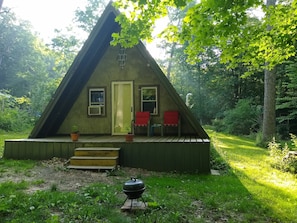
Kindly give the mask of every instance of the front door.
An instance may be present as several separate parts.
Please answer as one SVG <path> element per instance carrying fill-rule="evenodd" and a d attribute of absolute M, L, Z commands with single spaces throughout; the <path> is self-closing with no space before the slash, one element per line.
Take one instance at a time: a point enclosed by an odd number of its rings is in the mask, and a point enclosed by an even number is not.
<path fill-rule="evenodd" d="M 133 118 L 133 82 L 131 81 L 125 81 L 121 82 L 112 82 L 112 135 L 122 135 L 132 131 L 131 128 L 131 122 Z"/>

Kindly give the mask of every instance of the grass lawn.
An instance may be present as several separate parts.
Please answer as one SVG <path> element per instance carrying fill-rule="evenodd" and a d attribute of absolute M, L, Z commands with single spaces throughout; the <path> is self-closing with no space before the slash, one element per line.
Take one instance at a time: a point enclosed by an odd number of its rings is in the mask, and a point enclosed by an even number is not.
<path fill-rule="evenodd" d="M 243 187 L 245 187 L 254 199 L 258 200 L 261 205 L 262 206 L 270 210 L 274 217 L 281 222 L 297 222 L 297 213 L 296 209 L 297 205 L 297 177 L 288 173 L 284 173 L 271 167 L 269 153 L 267 149 L 263 149 L 255 146 L 253 140 L 245 138 L 208 131 L 212 138 L 212 142 L 218 152 L 226 161 L 230 166 L 232 171 L 241 183 Z"/>
<path fill-rule="evenodd" d="M 223 170 L 219 176 L 211 175 L 167 173 L 146 172 L 137 176 L 145 182 L 146 190 L 143 196 L 149 205 L 148 210 L 128 213 L 121 212 L 120 208 L 125 197 L 121 191 L 123 183 L 130 177 L 123 169 L 111 173 L 108 177 L 112 184 L 100 183 L 91 184 L 74 192 L 59 191 L 59 188 L 53 186 L 50 190 L 38 191 L 31 194 L 26 193 L 25 189 L 31 185 L 36 184 L 42 180 L 32 182 L 24 181 L 18 183 L 8 182 L 0 182 L 0 222 L 142 222 L 169 222 L 173 223 L 192 222 L 283 222 L 297 222 L 297 180 L 295 176 L 281 172 L 270 167 L 268 150 L 254 146 L 253 140 L 246 138 L 223 134 L 208 130 L 212 141 L 215 166 L 219 167 L 230 166 Z M 4 172 L 9 168 L 15 169 L 19 172 L 27 172 L 30 167 L 30 163 L 23 161 L 0 160 L 0 174 Z M 1 135 L 0 150 L 2 151 L 4 138 L 22 138 L 26 136 L 13 134 L 5 136 Z M 23 164 L 24 169 L 20 169 Z"/>

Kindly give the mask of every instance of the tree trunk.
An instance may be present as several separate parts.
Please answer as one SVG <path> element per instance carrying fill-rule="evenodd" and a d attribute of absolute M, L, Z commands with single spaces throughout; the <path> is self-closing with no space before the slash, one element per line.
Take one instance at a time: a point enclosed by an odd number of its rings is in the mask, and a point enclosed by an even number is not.
<path fill-rule="evenodd" d="M 273 69 L 264 71 L 264 99 L 263 120 L 263 125 L 262 129 L 263 133 L 262 134 L 263 142 L 267 142 L 271 140 L 275 135 L 276 131 L 276 114 L 275 110 L 276 98 L 276 68 Z M 267 0 L 266 5 L 266 7 L 276 6 L 276 0 Z M 267 26 L 267 31 L 271 30 L 272 28 L 271 26 Z"/>
<path fill-rule="evenodd" d="M 0 0 L 0 13 L 1 11 L 2 5 L 4 0 Z"/>
<path fill-rule="evenodd" d="M 276 128 L 276 114 L 275 110 L 276 98 L 276 70 L 275 68 L 271 70 L 265 70 L 264 73 L 264 99 L 263 120 L 263 142 L 265 142 L 269 141 L 275 136 Z"/>
<path fill-rule="evenodd" d="M 167 70 L 167 75 L 166 75 L 169 81 L 170 81 L 171 75 L 172 63 L 172 59 L 175 52 L 176 44 L 177 43 L 174 43 L 171 48 L 170 51 L 170 55 L 169 62 Z"/>

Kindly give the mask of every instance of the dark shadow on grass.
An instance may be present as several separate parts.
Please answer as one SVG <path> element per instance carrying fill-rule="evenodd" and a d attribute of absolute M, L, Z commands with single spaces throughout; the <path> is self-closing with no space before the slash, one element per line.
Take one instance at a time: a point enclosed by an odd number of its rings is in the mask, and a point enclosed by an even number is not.
<path fill-rule="evenodd" d="M 160 176 L 148 177 L 143 178 L 147 186 L 144 196 L 147 202 L 157 203 L 160 208 L 146 214 L 146 219 L 156 219 L 160 218 L 160 222 L 166 222 L 170 220 L 172 222 L 181 222 L 179 221 L 173 221 L 173 214 L 182 213 L 183 220 L 190 220 L 194 222 L 214 222 L 281 222 L 276 219 L 272 218 L 272 213 L 270 209 L 265 206 L 250 193 L 241 182 L 237 176 L 232 171 L 228 171 L 223 174 L 218 176 L 211 175 L 179 174 L 165 174 Z"/>
<path fill-rule="evenodd" d="M 237 204 L 239 213 L 243 212 L 243 216 L 246 216 L 246 221 L 249 222 L 273 222 L 285 222 L 289 217 L 284 215 L 281 211 L 275 211 L 275 210 L 269 201 L 269 195 L 267 198 L 267 202 L 265 201 L 266 197 L 262 198 L 258 197 L 259 195 L 253 193 L 246 188 L 247 182 L 254 187 L 260 187 L 260 190 L 266 190 L 272 193 L 278 193 L 278 191 L 275 187 L 270 190 L 270 188 L 260 184 L 253 179 L 247 176 L 244 169 L 231 168 L 228 162 L 234 162 L 238 164 L 242 162 L 243 166 L 249 165 L 249 161 L 254 160 L 262 160 L 267 157 L 268 151 L 264 149 L 255 147 L 255 143 L 250 139 L 228 135 L 221 133 L 214 133 L 212 139 L 212 162 L 214 162 L 214 168 L 223 166 L 223 175 L 215 178 L 215 184 L 221 185 L 220 192 L 228 203 L 231 199 L 234 203 L 234 207 L 230 207 L 236 209 L 236 202 Z M 281 193 L 285 200 L 290 198 L 282 192 Z M 265 192 L 260 194 L 260 196 L 266 196 Z M 247 212 L 255 214 L 249 216 Z M 240 181 L 244 180 L 244 184 Z M 222 201 L 222 205 L 224 205 L 224 201 Z M 220 161 L 217 163 L 214 161 Z M 213 147 L 217 146 L 217 148 Z"/>

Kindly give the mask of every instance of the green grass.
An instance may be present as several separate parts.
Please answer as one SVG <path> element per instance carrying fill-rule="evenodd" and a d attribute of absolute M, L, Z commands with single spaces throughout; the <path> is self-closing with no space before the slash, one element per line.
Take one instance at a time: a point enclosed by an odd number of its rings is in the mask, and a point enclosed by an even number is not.
<path fill-rule="evenodd" d="M 4 132 L 0 131 L 0 176 L 1 178 L 1 174 L 7 171 L 9 170 L 7 169 L 13 169 L 13 172 L 27 174 L 27 171 L 35 166 L 36 162 L 31 160 L 7 160 L 1 159 L 2 155 L 3 157 L 4 145 L 6 139 L 17 139 L 28 138 L 28 132 L 16 133 L 8 132 Z"/>
<path fill-rule="evenodd" d="M 296 210 L 297 200 L 297 183 L 296 176 L 291 174 L 282 172 L 271 167 L 269 153 L 267 149 L 256 147 L 254 141 L 250 139 L 223 134 L 209 131 L 209 132 L 212 137 L 212 141 L 219 154 L 224 157 L 232 169 L 232 171 L 245 188 L 247 189 L 252 196 L 260 202 L 262 206 L 268 208 L 276 219 L 278 219 L 282 222 L 297 222 L 297 214 Z"/>
<path fill-rule="evenodd" d="M 137 176 L 145 182 L 146 188 L 143 197 L 150 207 L 144 211 L 124 213 L 119 210 L 126 196 L 121 191 L 124 182 L 129 179 L 130 175 L 123 170 L 114 172 L 108 176 L 109 184 L 97 182 L 74 192 L 61 192 L 58 185 L 53 185 L 49 190 L 36 192 L 32 194 L 25 193 L 25 189 L 42 181 L 22 182 L 18 183 L 4 182 L 0 184 L 0 219 L 4 222 L 124 222 L 169 222 L 173 223 L 190 222 L 278 222 L 297 222 L 297 214 L 296 210 L 297 200 L 297 181 L 295 176 L 290 174 L 281 172 L 270 167 L 270 158 L 267 150 L 255 146 L 253 140 L 246 138 L 223 134 L 208 130 L 212 140 L 212 153 L 215 161 L 215 166 L 222 169 L 220 176 L 206 175 L 150 172 L 146 174 L 140 170 Z M 35 162 L 23 161 L 1 160 L 0 168 L 14 168 L 19 171 L 24 171 L 33 167 Z"/>

